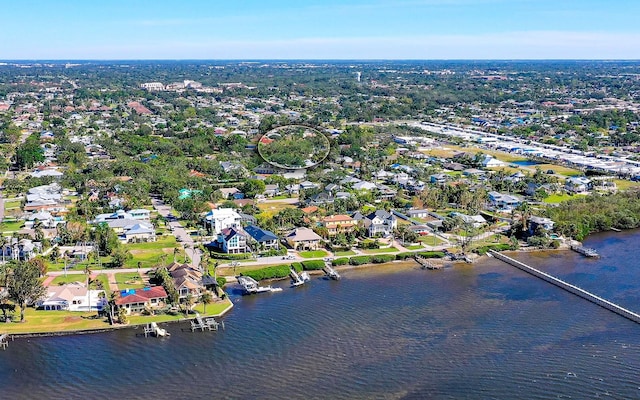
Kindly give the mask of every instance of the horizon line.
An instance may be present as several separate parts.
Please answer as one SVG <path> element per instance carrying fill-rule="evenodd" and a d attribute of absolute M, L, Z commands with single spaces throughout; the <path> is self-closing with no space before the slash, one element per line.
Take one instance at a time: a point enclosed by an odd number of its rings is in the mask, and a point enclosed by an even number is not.
<path fill-rule="evenodd" d="M 97 61 L 102 62 L 137 61 L 210 61 L 259 62 L 270 61 L 272 62 L 301 61 L 356 61 L 360 62 L 383 61 L 576 61 L 625 62 L 640 62 L 640 58 L 429 58 L 327 58 L 141 58 L 137 59 L 131 58 L 27 58 L 20 58 L 18 59 L 0 59 L 0 63 L 23 62 L 68 62 L 72 61 L 81 62 L 93 62 Z"/>

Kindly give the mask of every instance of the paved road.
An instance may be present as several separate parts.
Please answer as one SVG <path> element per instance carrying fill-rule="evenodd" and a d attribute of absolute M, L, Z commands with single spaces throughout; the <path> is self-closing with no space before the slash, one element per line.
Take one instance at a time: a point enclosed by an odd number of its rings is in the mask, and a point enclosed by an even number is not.
<path fill-rule="evenodd" d="M 185 251 L 192 261 L 191 265 L 197 268 L 200 264 L 201 258 L 201 253 L 193 239 L 186 231 L 177 219 L 172 215 L 170 206 L 165 204 L 161 199 L 152 198 L 152 204 L 155 210 L 163 217 L 167 218 L 169 226 L 176 239 L 184 245 Z"/>

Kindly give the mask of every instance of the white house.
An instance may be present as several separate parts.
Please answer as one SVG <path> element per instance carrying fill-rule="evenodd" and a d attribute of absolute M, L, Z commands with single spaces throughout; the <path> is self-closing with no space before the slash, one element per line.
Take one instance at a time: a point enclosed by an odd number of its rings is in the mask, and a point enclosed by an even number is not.
<path fill-rule="evenodd" d="M 512 195 L 507 194 L 503 194 L 495 191 L 488 192 L 489 200 L 490 204 L 493 209 L 497 211 L 510 211 L 516 208 L 521 204 L 521 200 L 517 197 Z"/>
<path fill-rule="evenodd" d="M 231 227 L 222 230 L 217 239 L 217 246 L 225 253 L 243 253 L 247 251 L 247 235 L 241 228 Z"/>
<path fill-rule="evenodd" d="M 487 155 L 482 161 L 482 165 L 484 168 L 488 168 L 505 166 L 507 164 L 489 155 Z"/>
<path fill-rule="evenodd" d="M 565 189 L 570 192 L 575 193 L 584 193 L 592 188 L 592 181 L 585 177 L 568 177 L 565 182 Z"/>
<path fill-rule="evenodd" d="M 392 214 L 383 210 L 378 210 L 364 217 L 363 221 L 369 237 L 380 236 L 387 236 L 393 233 L 393 231 L 397 226 L 397 218 Z"/>
<path fill-rule="evenodd" d="M 212 233 L 219 234 L 225 229 L 234 227 L 238 227 L 241 225 L 242 217 L 234 209 L 230 208 L 221 208 L 219 209 L 213 209 L 208 213 L 204 216 L 205 222 L 209 227 Z"/>
<path fill-rule="evenodd" d="M 46 310 L 87 311 L 93 311 L 91 310 L 101 311 L 106 304 L 106 300 L 104 294 L 104 290 L 89 290 L 83 285 L 79 283 L 71 283 L 66 285 L 56 286 L 48 286 L 47 293 L 44 298 L 36 301 L 36 307 Z"/>

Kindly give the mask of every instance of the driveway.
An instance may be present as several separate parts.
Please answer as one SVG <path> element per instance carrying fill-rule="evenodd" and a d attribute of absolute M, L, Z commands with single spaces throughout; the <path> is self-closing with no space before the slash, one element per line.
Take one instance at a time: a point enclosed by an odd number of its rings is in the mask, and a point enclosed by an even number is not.
<path fill-rule="evenodd" d="M 192 237 L 187 233 L 185 229 L 173 215 L 171 212 L 171 206 L 167 205 L 160 199 L 152 198 L 152 205 L 157 212 L 168 220 L 168 225 L 176 239 L 179 242 L 185 247 L 185 251 L 192 261 L 191 265 L 197 268 L 200 264 L 201 258 L 201 254 L 200 250 L 196 248 L 196 245 Z"/>

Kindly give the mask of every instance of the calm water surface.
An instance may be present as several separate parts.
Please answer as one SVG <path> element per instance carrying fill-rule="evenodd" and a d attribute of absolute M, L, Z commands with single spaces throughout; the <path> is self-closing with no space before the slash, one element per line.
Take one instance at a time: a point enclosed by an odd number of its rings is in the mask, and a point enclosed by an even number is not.
<path fill-rule="evenodd" d="M 140 338 L 133 329 L 93 335 L 15 340 L 0 356 L 0 399 L 84 399 L 101 397 L 131 399 L 292 398 L 469 399 L 640 398 L 640 326 L 491 258 L 472 265 L 456 265 L 439 272 L 384 266 L 363 270 L 344 271 L 342 281 L 334 282 L 316 278 L 303 288 L 291 289 L 283 282 L 284 292 L 243 297 L 232 294 L 236 306 L 224 319 L 227 329 L 221 332 L 184 332 L 188 325 L 165 325 L 172 335 L 169 339 Z M 636 254 L 640 231 L 595 235 L 585 243 L 599 251 L 603 258 L 593 261 L 574 253 L 519 254 L 515 257 L 634 310 L 640 312 L 640 258 Z"/>

